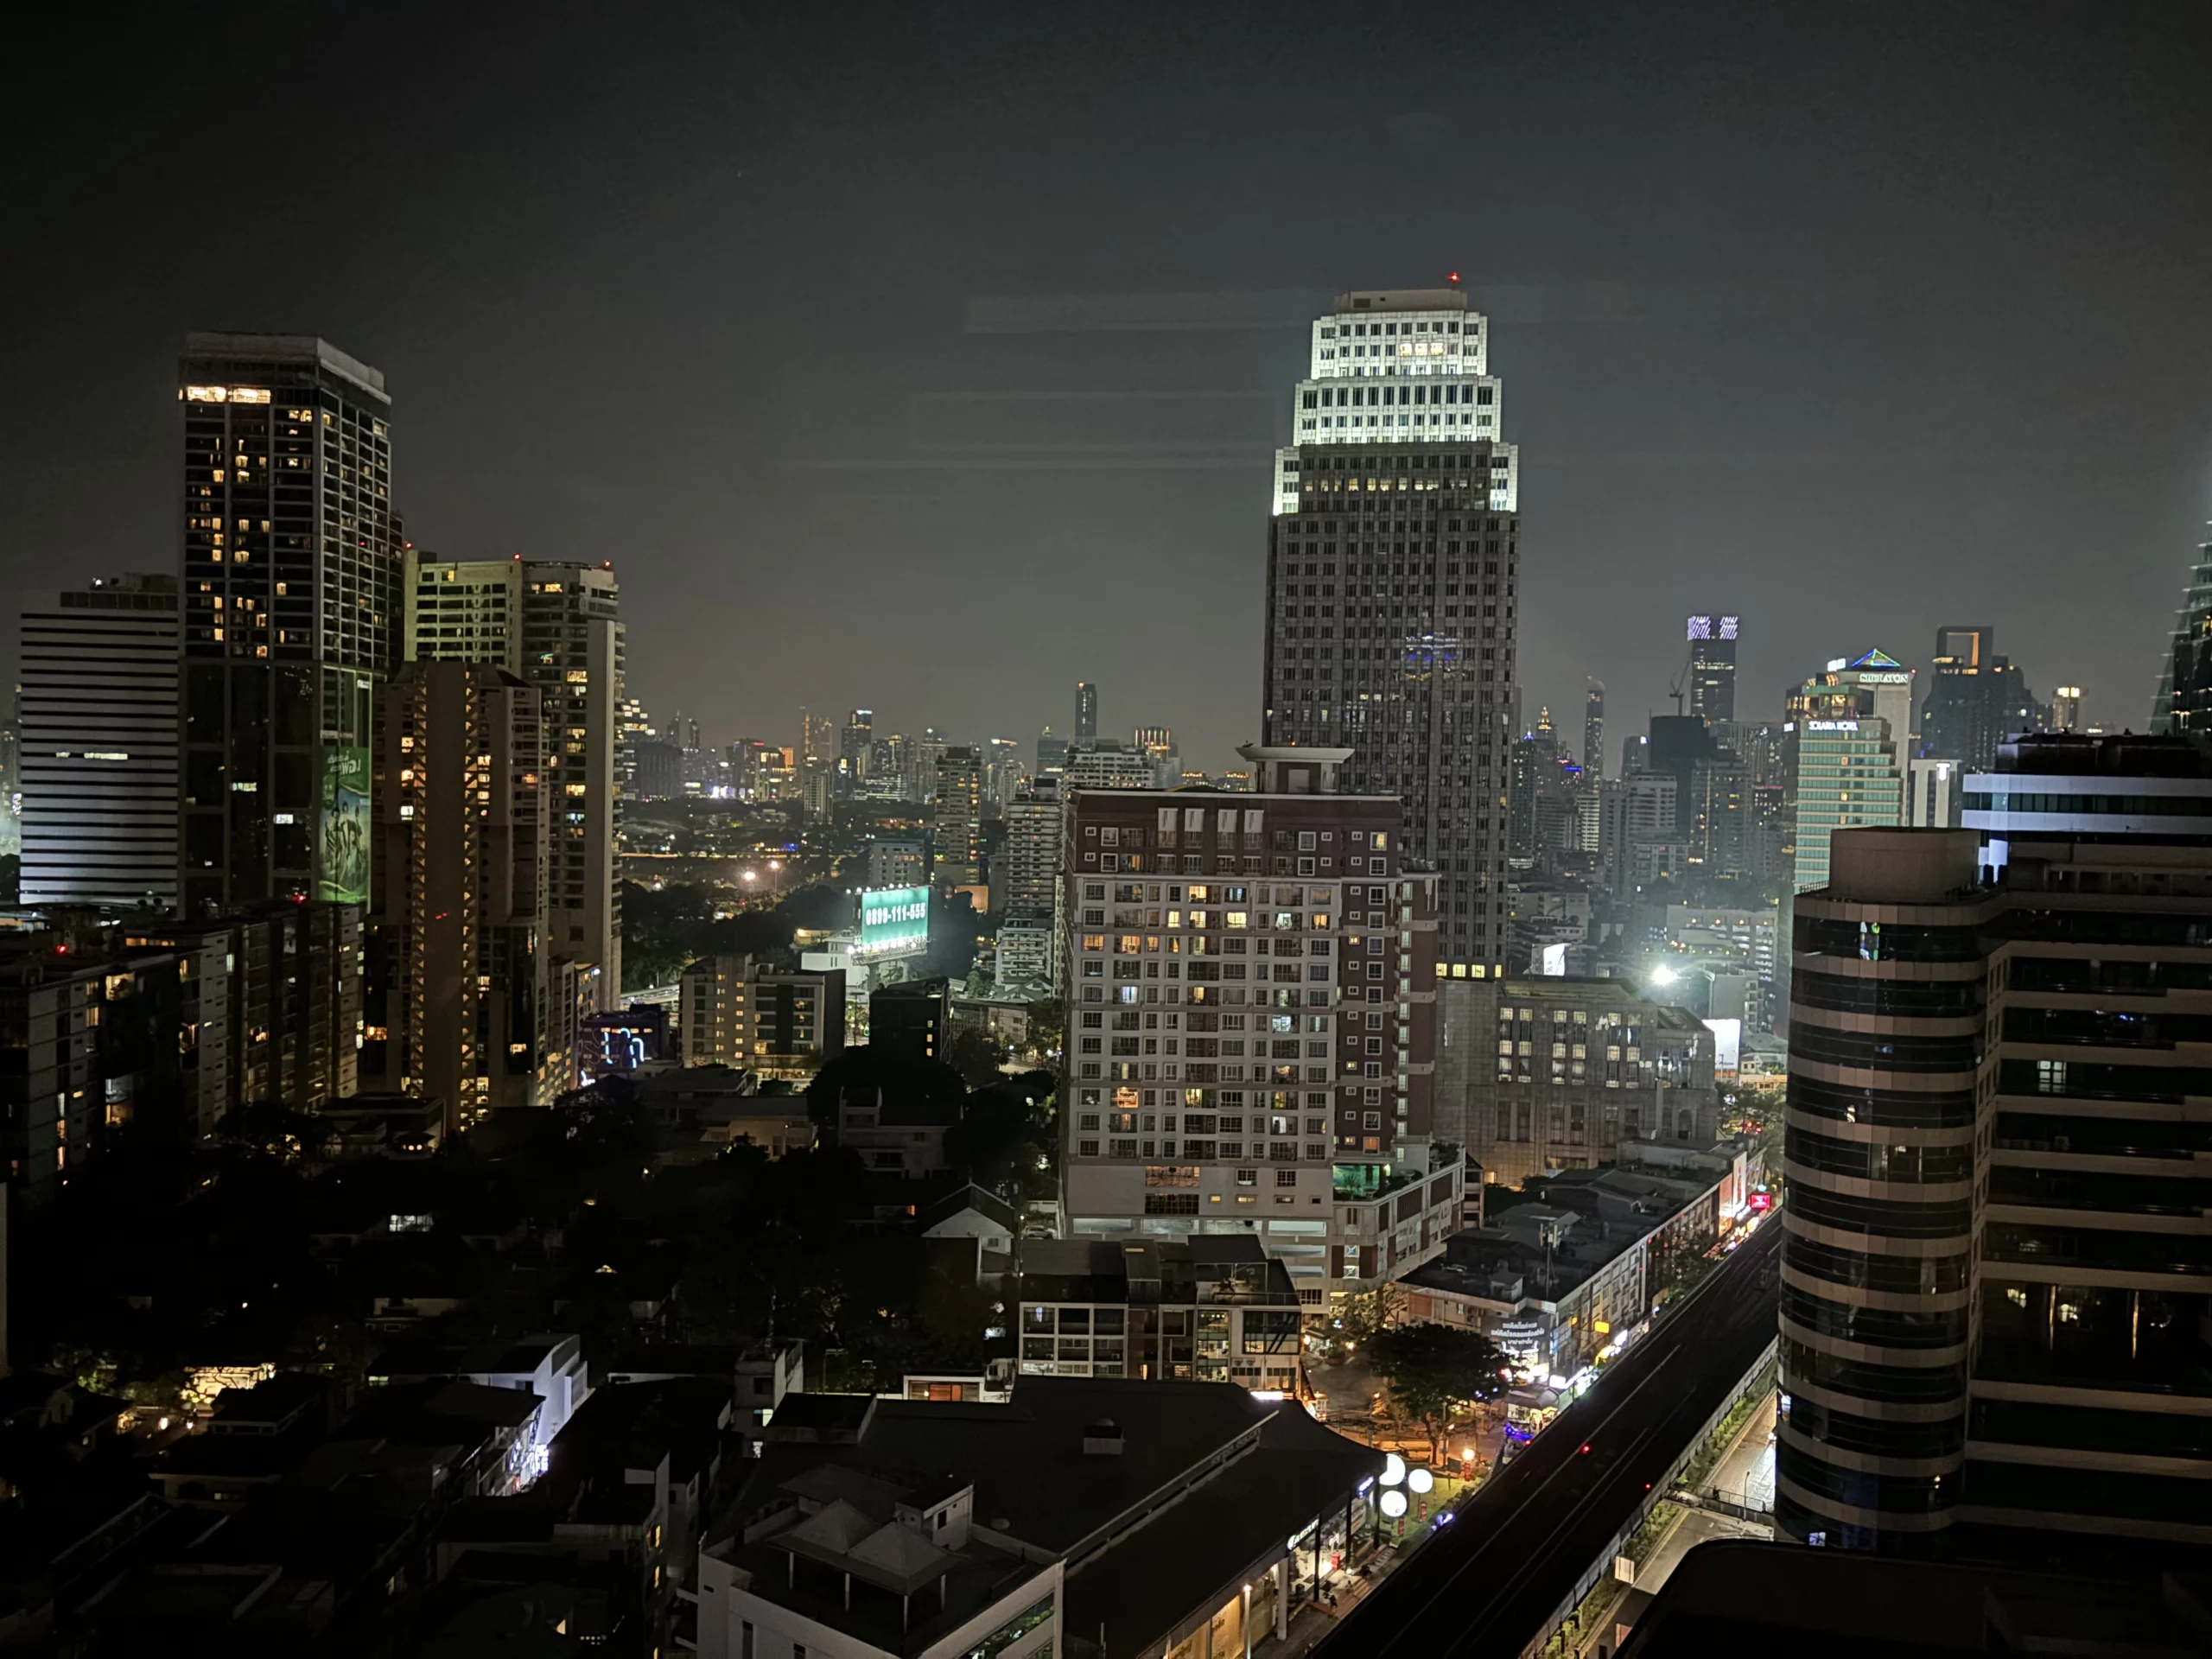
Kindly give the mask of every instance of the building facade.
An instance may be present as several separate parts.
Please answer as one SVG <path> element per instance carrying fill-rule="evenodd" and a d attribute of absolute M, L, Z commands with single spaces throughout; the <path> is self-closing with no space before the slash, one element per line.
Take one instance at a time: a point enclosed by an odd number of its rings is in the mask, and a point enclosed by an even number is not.
<path fill-rule="evenodd" d="M 1448 959 L 1498 970 L 1503 961 L 1504 794 L 1514 678 L 1518 546 L 1516 448 L 1502 439 L 1501 386 L 1486 371 L 1487 325 L 1457 289 L 1343 295 L 1313 327 L 1311 374 L 1295 389 L 1294 444 L 1278 452 L 1268 575 L 1263 700 L 1268 744 L 1348 747 L 1347 789 L 1399 798 L 1404 850 L 1438 869 L 1442 950 Z"/>
<path fill-rule="evenodd" d="M 1843 836 L 1828 888 L 1799 897 L 1790 1065 L 1783 1354 L 1787 1411 L 1781 1431 L 1777 1520 L 1789 1535 L 1837 1546 L 1924 1554 L 1948 1550 L 2129 1571 L 2194 1557 L 2212 1541 L 2202 1496 L 2212 1476 L 2209 1285 L 2196 1220 L 2212 1205 L 2205 1139 L 2192 1102 L 2212 1086 L 2190 1038 L 2212 996 L 2212 754 L 2200 739 L 2029 735 L 2000 747 L 1997 771 L 1965 778 L 1965 828 Z"/>
<path fill-rule="evenodd" d="M 1969 771 L 1986 772 L 1994 766 L 1999 745 L 2012 735 L 2044 730 L 2050 723 L 2050 711 L 2028 690 L 2021 671 L 1993 649 L 1993 629 L 1986 626 L 1948 626 L 1938 630 L 1927 699 L 1922 711 L 1917 753 L 1923 758 L 1955 760 Z"/>
<path fill-rule="evenodd" d="M 1997 1082 L 1988 1014 L 1994 979 L 1983 942 L 2002 902 L 1976 887 L 1972 833 L 1859 828 L 1840 837 L 1824 885 L 1796 899 L 1786 1164 L 1789 1183 L 1780 1320 L 1781 1387 L 1790 1405 L 1777 1433 L 1777 1529 L 1812 1544 L 1903 1548 L 1949 1526 L 1964 1459 L 1977 1232 L 1975 1192 L 1987 1176 L 1986 1147 Z"/>
<path fill-rule="evenodd" d="M 619 586 L 610 566 L 521 560 L 441 561 L 410 550 L 406 560 L 404 642 L 409 660 L 480 662 L 502 667 L 539 690 L 543 704 L 547 841 L 545 949 L 552 958 L 569 963 L 596 1010 L 619 1007 L 621 988 L 620 920 L 615 874 L 622 779 L 621 709 L 626 668 Z"/>
<path fill-rule="evenodd" d="M 1296 1396 L 1301 1390 L 1302 1316 L 1299 1297 L 1283 1265 L 1249 1236 L 1197 1236 L 1185 1239 L 1118 1243 L 1102 1239 L 1033 1240 L 1023 1249 L 1018 1299 L 1020 1375 L 1224 1382 Z"/>
<path fill-rule="evenodd" d="M 1382 1184 L 1427 1174 L 1431 1151 L 1436 944 L 1435 876 L 1402 855 L 1397 805 L 1392 798 L 1333 793 L 1344 749 L 1248 748 L 1261 775 L 1256 792 L 1233 797 L 1193 791 L 1075 790 L 1070 798 L 1062 869 L 1069 901 L 1062 947 L 1069 1030 L 1062 1090 L 1064 1236 L 1177 1236 L 1235 1230 L 1262 1237 L 1310 1304 L 1346 1286 L 1335 1197 L 1372 1198 Z"/>
<path fill-rule="evenodd" d="M 1006 804 L 1003 814 L 1005 838 L 994 874 L 1006 915 L 1051 921 L 1056 915 L 1062 832 L 1062 805 L 1058 779 L 1040 779 Z"/>
<path fill-rule="evenodd" d="M 373 694 L 397 652 L 399 550 L 391 502 L 390 401 L 381 373 L 313 337 L 192 334 L 179 367 L 182 426 L 181 900 L 187 916 L 203 917 L 280 897 L 360 905 L 369 886 L 367 761 Z"/>
<path fill-rule="evenodd" d="M 1719 1105 L 1714 1081 L 1714 1034 L 1690 1012 L 1643 998 L 1628 980 L 1526 976 L 1497 979 L 1444 978 L 1438 986 L 1442 1038 L 1437 1103 L 1438 1134 L 1462 1144 L 1491 1183 L 1518 1186 L 1532 1178 L 1611 1162 L 1624 1142 L 1657 1141 L 1707 1147 L 1717 1140 Z"/>
<path fill-rule="evenodd" d="M 913 887 L 927 884 L 930 854 L 926 839 L 921 836 L 870 836 L 865 844 L 867 861 L 867 886 L 873 889 Z"/>
<path fill-rule="evenodd" d="M 685 968 L 679 988 L 683 1055 L 685 1065 L 721 1065 L 772 1078 L 806 1082 L 846 1045 L 846 975 L 841 970 L 781 969 L 748 956 L 703 957 Z"/>
<path fill-rule="evenodd" d="M 1068 750 L 1062 780 L 1068 787 L 1146 789 L 1158 786 L 1158 770 L 1154 757 L 1144 750 L 1110 739 L 1078 741 Z"/>
<path fill-rule="evenodd" d="M 1799 892 L 1823 886 L 1829 880 L 1831 836 L 1840 829 L 1896 826 L 1904 821 L 1904 790 L 1899 745 L 1885 721 L 1872 719 L 1827 719 L 1806 721 L 1799 735 L 1794 882 Z"/>
<path fill-rule="evenodd" d="M 362 1073 L 366 1087 L 442 1100 L 451 1115 L 445 1129 L 467 1128 L 496 1108 L 547 1104 L 569 1084 L 574 1057 L 548 1054 L 549 989 L 544 952 L 548 861 L 543 702 L 538 690 L 500 667 L 460 661 L 410 662 L 392 678 L 379 702 L 375 754 L 375 894 L 370 914 Z"/>
<path fill-rule="evenodd" d="M 1704 614 L 1688 618 L 1687 634 L 1690 647 L 1688 683 L 1689 713 L 1716 727 L 1732 728 L 1735 718 L 1735 689 L 1739 619 L 1732 615 Z"/>
<path fill-rule="evenodd" d="M 2158 734 L 2212 730 L 2212 541 L 2199 546 L 2169 639 L 2153 701 L 2151 731 Z"/>
<path fill-rule="evenodd" d="M 935 863 L 938 880 L 945 887 L 974 885 L 979 879 L 979 830 L 982 791 L 982 759 L 972 747 L 956 746 L 944 748 L 935 766 L 936 831 L 935 836 Z"/>
<path fill-rule="evenodd" d="M 1754 755 L 1754 779 L 1782 778 L 1790 820 L 1794 891 L 1821 886 L 1827 879 L 1828 836 L 1838 828 L 1893 826 L 1905 822 L 1907 769 L 1912 754 L 1913 673 L 1878 648 L 1853 659 L 1839 658 L 1790 691 L 1782 756 Z"/>
<path fill-rule="evenodd" d="M 178 896 L 178 591 L 174 576 L 131 575 L 93 582 L 89 588 L 24 594 L 18 620 L 18 747 L 11 787 L 20 791 L 21 902 L 27 906 L 68 904 L 168 911 Z"/>

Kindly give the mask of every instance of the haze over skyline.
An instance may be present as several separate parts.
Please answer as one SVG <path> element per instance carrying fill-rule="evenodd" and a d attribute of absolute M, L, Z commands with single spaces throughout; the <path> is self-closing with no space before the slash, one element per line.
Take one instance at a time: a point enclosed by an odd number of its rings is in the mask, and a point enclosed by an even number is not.
<path fill-rule="evenodd" d="M 1027 739 L 1071 724 L 1076 680 L 1101 684 L 1103 733 L 1170 723 L 1188 763 L 1217 769 L 1257 733 L 1270 450 L 1286 439 L 1310 320 L 1340 288 L 1433 287 L 1454 270 L 1485 313 L 1522 470 L 1522 684 L 1577 741 L 1585 677 L 1606 681 L 1609 747 L 1668 702 L 1689 611 L 1741 614 L 1740 715 L 1777 715 L 1786 683 L 1873 645 L 1923 668 L 1939 625 L 1986 623 L 2037 693 L 2082 683 L 2090 720 L 2143 728 L 2168 624 L 2212 502 L 2211 316 L 2201 302 L 2212 132 L 2194 76 L 2212 39 L 2202 10 L 1956 5 L 1892 34 L 1859 15 L 1700 4 L 1526 16 L 1402 6 L 1366 22 L 1300 8 L 1090 16 L 976 7 L 757 20 L 714 10 L 315 13 L 245 7 L 205 26 L 157 21 L 101 64 L 102 97 L 56 73 L 13 114 L 10 197 L 39 253 L 5 277 L 16 324 L 0 470 L 0 582 L 13 589 L 175 564 L 174 360 L 189 327 L 315 332 L 386 372 L 394 399 L 395 501 L 425 549 L 614 562 L 632 640 L 632 690 L 658 717 L 696 714 L 713 739 L 796 740 L 799 708 L 874 707 L 880 728 Z M 1146 627 L 1085 627 L 1141 589 Z"/>

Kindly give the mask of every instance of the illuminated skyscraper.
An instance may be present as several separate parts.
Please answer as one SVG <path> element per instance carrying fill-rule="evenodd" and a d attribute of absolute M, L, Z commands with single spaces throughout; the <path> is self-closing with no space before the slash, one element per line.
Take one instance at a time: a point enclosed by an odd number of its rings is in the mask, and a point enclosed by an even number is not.
<path fill-rule="evenodd" d="M 2150 730 L 2154 734 L 2205 730 L 2212 722 L 2212 541 L 2199 547 L 2172 630 L 2155 696 Z"/>
<path fill-rule="evenodd" d="M 1270 545 L 1264 699 L 1267 743 L 1345 747 L 1344 790 L 1401 798 L 1405 854 L 1440 872 L 1440 949 L 1448 962 L 1495 972 L 1503 964 L 1504 806 L 1515 652 L 1518 531 L 1516 450 L 1501 439 L 1500 385 L 1486 371 L 1486 324 L 1457 289 L 1344 293 L 1313 326 L 1310 375 L 1296 387 L 1293 446 L 1278 451 Z"/>
<path fill-rule="evenodd" d="M 1690 643 L 1688 712 L 1714 724 L 1732 723 L 1734 719 L 1738 619 L 1732 615 L 1693 615 L 1688 619 L 1688 638 Z"/>
<path fill-rule="evenodd" d="M 368 750 L 374 689 L 391 666 L 397 639 L 398 541 L 391 505 L 390 401 L 381 373 L 315 337 L 193 333 L 179 365 L 184 449 L 181 582 L 182 651 L 181 902 L 188 916 L 207 916 L 270 898 L 302 897 L 359 904 L 368 896 Z"/>
<path fill-rule="evenodd" d="M 625 674 L 625 647 L 616 578 L 608 567 L 523 560 L 441 561 L 410 551 L 407 557 L 405 639 L 409 659 L 475 662 L 501 666 L 537 689 L 543 700 L 545 772 L 548 789 L 547 950 L 553 962 L 571 963 L 597 1008 L 620 1007 L 620 918 L 614 880 L 615 844 L 619 829 L 618 728 Z"/>
<path fill-rule="evenodd" d="M 1936 653 L 1931 660 L 1929 693 L 1922 711 L 1916 753 L 1923 758 L 1956 760 L 1971 771 L 1994 766 L 2000 743 L 2024 732 L 2042 732 L 2050 722 L 2050 712 L 2026 687 L 2022 671 L 1993 649 L 1993 629 L 1986 626 L 1947 626 L 1939 630 Z"/>
<path fill-rule="evenodd" d="M 1077 684 L 1075 735 L 1077 740 L 1096 739 L 1098 729 L 1098 690 L 1095 683 L 1084 682 Z"/>
<path fill-rule="evenodd" d="M 1796 736 L 1795 769 L 1794 891 L 1825 886 L 1829 878 L 1830 838 L 1838 828 L 1894 827 L 1905 823 L 1913 672 L 1878 648 L 1852 660 L 1836 659 L 1792 693 L 1787 702 Z"/>
<path fill-rule="evenodd" d="M 972 884 L 979 879 L 977 833 L 982 800 L 982 762 L 977 750 L 965 745 L 945 747 L 935 769 L 936 795 L 935 861 L 939 883 L 945 887 Z"/>
<path fill-rule="evenodd" d="M 547 1105 L 569 1080 L 568 1056 L 546 1054 L 547 988 L 546 940 L 547 801 L 564 798 L 547 787 L 541 694 L 517 675 L 489 664 L 437 660 L 407 664 L 389 682 L 379 700 L 374 762 L 376 861 L 364 1007 L 367 1030 L 360 1065 L 365 1087 L 427 1096 L 444 1103 L 446 1130 L 467 1128 L 499 1107 Z"/>

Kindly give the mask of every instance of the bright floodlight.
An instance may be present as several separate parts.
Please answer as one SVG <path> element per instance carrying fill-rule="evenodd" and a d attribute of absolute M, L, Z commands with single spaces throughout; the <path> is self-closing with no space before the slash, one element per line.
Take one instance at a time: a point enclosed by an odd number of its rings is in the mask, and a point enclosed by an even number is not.
<path fill-rule="evenodd" d="M 1676 976 L 1670 968 L 1662 965 L 1655 969 L 1651 976 L 1651 982 L 1657 985 L 1667 985 L 1675 982 Z"/>
<path fill-rule="evenodd" d="M 1433 1474 L 1427 1468 L 1415 1467 L 1409 1471 L 1406 1484 L 1414 1493 L 1420 1494 L 1429 1492 L 1434 1486 Z"/>
<path fill-rule="evenodd" d="M 1386 1487 L 1396 1487 L 1404 1483 L 1407 1478 L 1407 1465 L 1401 1455 L 1394 1452 L 1386 1455 L 1385 1467 L 1381 1477 L 1382 1484 Z"/>
<path fill-rule="evenodd" d="M 1408 1501 L 1403 1491 L 1392 1489 L 1383 1491 L 1380 1502 L 1381 1512 L 1387 1517 L 1395 1519 L 1403 1516 L 1408 1510 Z"/>

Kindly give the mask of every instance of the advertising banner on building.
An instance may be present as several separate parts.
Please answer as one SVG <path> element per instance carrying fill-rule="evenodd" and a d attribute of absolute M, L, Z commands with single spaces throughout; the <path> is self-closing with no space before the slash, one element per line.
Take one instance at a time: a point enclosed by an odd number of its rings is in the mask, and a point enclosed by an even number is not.
<path fill-rule="evenodd" d="M 861 922 L 859 938 L 852 954 L 856 957 L 873 959 L 918 955 L 927 950 L 930 907 L 930 890 L 918 887 L 863 890 L 860 896 Z"/>
<path fill-rule="evenodd" d="M 319 830 L 317 898 L 327 902 L 365 904 L 369 896 L 371 861 L 371 776 L 369 751 L 364 746 L 327 742 L 323 747 L 321 810 Z"/>

